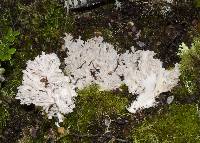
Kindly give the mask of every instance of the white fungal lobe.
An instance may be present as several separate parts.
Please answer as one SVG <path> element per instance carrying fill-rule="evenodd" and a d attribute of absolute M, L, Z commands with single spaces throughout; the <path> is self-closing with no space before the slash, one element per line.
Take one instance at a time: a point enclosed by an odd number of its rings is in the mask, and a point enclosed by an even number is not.
<path fill-rule="evenodd" d="M 83 89 L 84 87 L 93 83 L 100 85 L 101 89 L 104 90 L 111 90 L 116 88 L 120 86 L 121 85 L 121 81 L 119 76 L 117 72 L 116 71 L 118 64 L 118 60 L 119 56 L 112 45 L 105 42 L 103 42 L 103 38 L 101 37 L 97 37 L 90 39 L 89 40 L 85 42 L 80 39 L 80 38 L 76 40 L 72 40 L 72 37 L 66 33 L 66 37 L 64 38 L 65 42 L 65 47 L 67 50 L 67 58 L 65 58 L 66 70 L 70 77 L 72 81 L 79 89 Z"/>
<path fill-rule="evenodd" d="M 48 54 L 42 53 L 42 55 L 41 56 L 37 56 L 34 61 L 28 61 L 27 64 L 26 70 L 23 71 L 23 78 L 22 85 L 18 87 L 18 92 L 16 98 L 16 99 L 20 99 L 22 105 L 23 104 L 28 104 L 26 105 L 34 104 L 37 106 L 41 106 L 45 112 L 46 112 L 49 119 L 53 118 L 54 117 L 58 118 L 59 122 L 63 122 L 63 115 L 61 114 L 66 114 L 72 112 L 74 107 L 75 107 L 74 102 L 74 98 L 76 95 L 76 93 L 72 85 L 68 82 L 70 81 L 68 77 L 64 75 L 60 69 L 59 70 L 60 62 L 56 54 Z"/>

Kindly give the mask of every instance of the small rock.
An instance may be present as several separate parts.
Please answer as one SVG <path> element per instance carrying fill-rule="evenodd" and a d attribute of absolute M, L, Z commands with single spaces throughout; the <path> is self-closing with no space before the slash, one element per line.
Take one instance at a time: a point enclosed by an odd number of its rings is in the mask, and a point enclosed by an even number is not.
<path fill-rule="evenodd" d="M 169 96 L 167 99 L 167 104 L 171 104 L 173 102 L 174 98 L 174 96 Z"/>

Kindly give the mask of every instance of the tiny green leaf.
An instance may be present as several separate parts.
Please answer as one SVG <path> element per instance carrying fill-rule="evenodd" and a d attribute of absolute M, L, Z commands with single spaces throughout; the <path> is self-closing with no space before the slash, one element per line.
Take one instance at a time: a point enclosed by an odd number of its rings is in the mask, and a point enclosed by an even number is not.
<path fill-rule="evenodd" d="M 9 55 L 10 54 L 14 54 L 16 50 L 15 48 L 12 48 L 8 50 Z"/>

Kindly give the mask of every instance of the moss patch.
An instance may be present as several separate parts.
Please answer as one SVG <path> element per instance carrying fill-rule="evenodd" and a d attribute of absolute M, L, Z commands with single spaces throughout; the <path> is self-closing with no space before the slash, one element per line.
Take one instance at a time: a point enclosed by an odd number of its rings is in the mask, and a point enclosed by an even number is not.
<path fill-rule="evenodd" d="M 7 121 L 9 118 L 9 113 L 7 109 L 1 104 L 3 103 L 0 103 L 0 134 L 2 134 L 2 131 L 5 126 L 6 126 L 7 122 Z"/>
<path fill-rule="evenodd" d="M 193 47 L 189 48 L 186 46 L 182 46 L 189 49 L 181 50 L 180 56 L 181 58 L 180 66 L 181 74 L 181 78 L 184 84 L 186 89 L 187 89 L 189 94 L 197 94 L 199 93 L 200 85 L 200 79 L 199 81 L 200 75 L 200 37 L 196 37 L 198 38 L 195 38 L 192 44 L 192 46 Z"/>
<path fill-rule="evenodd" d="M 36 48 L 40 50 L 56 51 L 57 47 L 61 47 L 61 38 L 65 32 L 72 32 L 74 27 L 73 26 L 74 21 L 72 15 L 68 15 L 64 7 L 64 3 L 57 0 L 53 0 L 49 1 L 47 0 L 43 0 L 21 1 L 23 0 L 17 1 L 10 1 L 6 0 L 2 5 L 2 12 L 0 15 L 2 30 L 3 31 L 12 26 L 13 30 L 16 30 L 21 33 L 20 38 L 21 43 L 18 48 L 25 47 L 28 41 L 29 46 L 26 47 L 30 50 L 32 48 Z"/>
<path fill-rule="evenodd" d="M 139 126 L 132 132 L 132 139 L 136 142 L 166 142 L 173 142 L 177 143 L 184 142 L 198 142 L 200 138 L 199 139 L 200 129 L 200 120 L 196 105 L 180 105 L 172 104 L 172 105 L 168 107 L 168 110 L 166 114 L 161 114 L 150 119 L 147 119 Z"/>
<path fill-rule="evenodd" d="M 88 87 L 78 92 L 79 94 L 78 98 L 76 100 L 76 107 L 73 113 L 67 115 L 64 124 L 65 127 L 69 129 L 72 134 L 74 133 L 83 134 L 93 134 L 104 133 L 106 128 L 104 121 L 107 116 L 112 117 L 118 115 L 116 114 L 121 114 L 126 112 L 126 107 L 128 104 L 128 100 L 123 93 L 115 93 L 111 91 L 99 91 L 98 87 L 93 85 L 93 86 Z"/>

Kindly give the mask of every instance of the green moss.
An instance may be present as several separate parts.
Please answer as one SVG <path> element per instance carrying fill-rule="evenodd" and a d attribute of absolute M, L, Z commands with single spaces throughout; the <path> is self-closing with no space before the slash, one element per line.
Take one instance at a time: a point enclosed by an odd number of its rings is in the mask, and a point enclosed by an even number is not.
<path fill-rule="evenodd" d="M 3 83 L 4 85 L 1 90 L 1 94 L 4 96 L 8 96 L 13 97 L 16 95 L 17 91 L 17 87 L 21 85 L 22 79 L 22 70 L 21 68 L 19 69 L 14 69 L 12 74 L 11 72 L 9 75 L 9 76 L 8 80 Z"/>
<path fill-rule="evenodd" d="M 195 7 L 199 8 L 200 6 L 200 0 L 194 0 L 194 3 Z"/>
<path fill-rule="evenodd" d="M 65 32 L 72 32 L 74 27 L 73 28 L 74 19 L 69 14 L 68 16 L 64 7 L 64 4 L 57 0 L 36 0 L 28 2 L 24 1 L 19 1 L 13 2 L 6 0 L 2 6 L 2 10 L 4 11 L 0 20 L 5 22 L 1 23 L 4 30 L 8 27 L 12 27 L 14 24 L 14 29 L 21 32 L 21 40 L 25 41 L 29 41 L 33 43 L 33 47 L 41 48 L 45 50 L 49 48 L 56 48 L 60 43 L 60 37 L 62 37 Z"/>
<path fill-rule="evenodd" d="M 5 63 L 6 65 L 5 67 L 4 65 L 6 72 L 5 71 L 6 81 L 3 83 L 1 91 L 0 91 L 3 96 L 15 96 L 15 95 L 17 92 L 17 87 L 21 85 L 23 73 L 22 74 L 22 70 L 25 70 L 26 66 L 26 62 L 29 60 L 33 60 L 38 54 L 40 54 L 42 53 L 36 50 L 30 50 L 26 48 L 22 49 L 20 50 L 22 51 L 15 51 L 17 52 L 13 55 L 13 59 L 10 60 L 9 63 Z"/>
<path fill-rule="evenodd" d="M 200 140 L 199 136 L 200 132 L 199 111 L 198 113 L 196 105 L 180 105 L 172 104 L 172 105 L 168 107 L 168 109 L 167 113 L 155 116 L 155 117 L 147 119 L 132 132 L 132 139 L 136 142 L 151 142 L 149 143 L 157 142 L 155 143 L 162 142 L 171 142 L 175 143 L 186 142 L 197 142 Z"/>
<path fill-rule="evenodd" d="M 34 42 L 42 44 L 44 48 L 47 48 L 47 46 L 58 46 L 58 42 L 64 31 L 65 32 L 71 32 L 73 28 L 72 26 L 73 22 L 70 16 L 66 16 L 66 14 L 63 5 L 56 0 L 48 1 L 49 0 L 44 0 L 40 1 L 36 0 L 35 2 L 30 4 L 31 5 L 23 5 L 23 3 L 18 3 L 18 9 L 20 13 L 17 20 L 20 22 L 23 32 L 30 36 L 30 35 L 33 37 L 30 37 Z"/>
<path fill-rule="evenodd" d="M 58 142 L 59 143 L 74 143 L 73 139 L 69 136 L 65 136 L 61 138 L 60 138 Z"/>
<path fill-rule="evenodd" d="M 9 113 L 6 108 L 1 104 L 3 103 L 0 103 L 0 135 L 2 133 L 2 129 L 6 126 L 7 121 L 9 118 Z"/>
<path fill-rule="evenodd" d="M 179 54 L 181 59 L 180 64 L 181 76 L 181 80 L 182 80 L 184 84 L 186 89 L 187 89 L 189 94 L 198 94 L 200 90 L 200 70 L 200 37 L 196 38 L 195 38 L 192 44 L 191 48 L 189 48 L 185 45 L 184 44 L 180 47 L 183 49 L 181 49 Z"/>
<path fill-rule="evenodd" d="M 6 61 L 11 59 L 11 55 L 13 55 L 14 54 L 16 50 L 14 46 L 13 48 L 14 43 L 16 43 L 17 39 L 17 37 L 20 33 L 16 31 L 13 31 L 12 28 L 9 28 L 3 36 L 4 37 L 0 37 L 1 38 L 0 41 L 0 61 Z"/>
<path fill-rule="evenodd" d="M 122 94 L 118 93 L 114 93 L 110 91 L 99 91 L 98 87 L 96 86 L 90 86 L 78 92 L 78 97 L 76 100 L 76 107 L 73 113 L 69 114 L 66 119 L 64 123 L 66 128 L 70 128 L 71 131 L 74 131 L 86 134 L 87 133 L 94 133 L 94 130 L 97 130 L 104 131 L 104 122 L 102 125 L 101 120 L 103 117 L 104 119 L 106 115 L 111 117 L 111 116 L 124 113 L 126 111 L 126 107 L 128 103 L 127 98 L 122 96 Z M 91 127 L 96 127 L 94 128 L 89 128 Z"/>
<path fill-rule="evenodd" d="M 185 87 L 183 83 L 182 82 L 176 87 L 172 89 L 174 90 L 171 91 L 173 95 L 177 101 L 184 101 L 185 100 L 188 104 L 187 99 L 192 99 L 193 95 L 191 95 L 189 94 L 187 89 Z"/>

